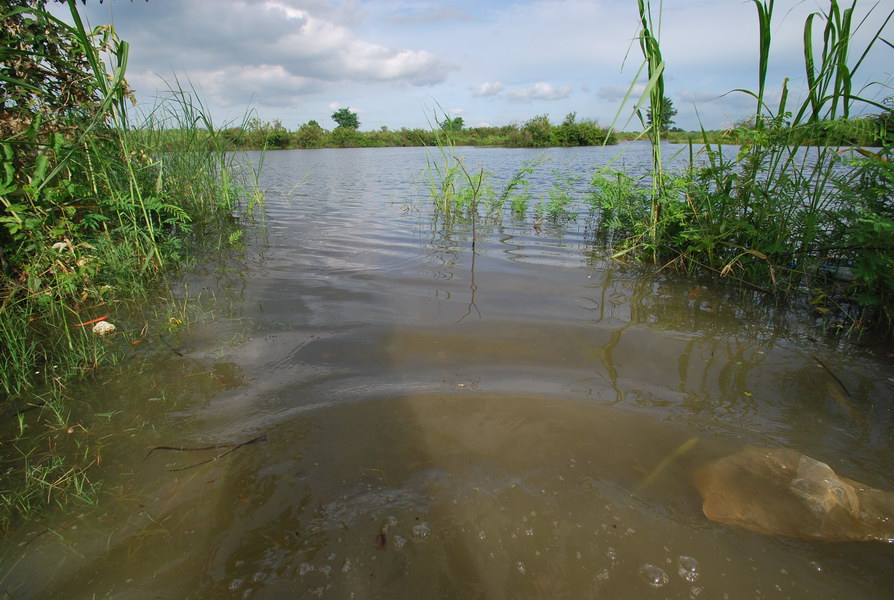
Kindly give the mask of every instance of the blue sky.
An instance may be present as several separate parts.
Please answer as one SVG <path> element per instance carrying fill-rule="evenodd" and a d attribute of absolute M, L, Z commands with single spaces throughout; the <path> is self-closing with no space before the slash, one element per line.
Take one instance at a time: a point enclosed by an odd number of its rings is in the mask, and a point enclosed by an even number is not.
<path fill-rule="evenodd" d="M 150 0 L 119 1 L 91 2 L 81 10 L 92 26 L 112 22 L 122 38 L 132 43 L 128 79 L 143 107 L 149 107 L 174 76 L 192 83 L 219 124 L 240 120 L 249 108 L 262 120 L 280 119 L 290 130 L 313 118 L 326 128 L 335 127 L 330 117 L 336 108 L 349 107 L 359 114 L 362 130 L 427 126 L 437 108 L 463 118 L 467 126 L 520 123 L 544 113 L 557 123 L 569 112 L 610 125 L 621 108 L 619 129 L 635 129 L 635 122 L 625 126 L 631 111 L 620 104 L 643 59 L 636 41 L 638 16 L 635 0 L 569 0 L 432 2 L 409 0 Z M 754 101 L 742 93 L 727 93 L 736 88 L 757 89 L 758 33 L 754 4 L 741 0 L 666 0 L 662 12 L 661 46 L 666 63 L 666 90 L 679 111 L 675 122 L 683 128 L 723 128 L 755 112 Z M 805 15 L 828 8 L 827 1 L 777 1 L 773 38 L 773 56 L 768 82 L 776 95 L 784 77 L 789 77 L 792 96 L 797 97 L 804 82 L 802 39 Z M 883 81 L 864 93 L 877 101 L 891 95 L 893 49 L 880 45 L 861 67 L 858 82 Z M 894 0 L 882 0 L 861 31 L 875 30 L 894 5 Z M 861 18 L 874 2 L 862 2 L 857 9 Z M 891 41 L 894 24 L 889 24 L 884 35 Z"/>

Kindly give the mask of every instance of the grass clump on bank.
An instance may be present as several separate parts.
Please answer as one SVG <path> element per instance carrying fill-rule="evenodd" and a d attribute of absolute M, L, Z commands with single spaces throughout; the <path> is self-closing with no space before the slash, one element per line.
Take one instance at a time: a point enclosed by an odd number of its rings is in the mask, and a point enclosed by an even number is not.
<path fill-rule="evenodd" d="M 819 313 L 838 312 L 850 319 L 845 325 L 859 328 L 871 322 L 890 328 L 894 323 L 894 175 L 892 165 L 891 105 L 861 97 L 852 87 L 859 67 L 892 17 L 892 12 L 877 20 L 868 44 L 852 60 L 855 2 L 846 8 L 831 0 L 827 12 L 809 15 L 804 28 L 804 63 L 808 88 L 802 101 L 790 104 L 785 79 L 778 106 L 767 105 L 766 79 L 771 43 L 772 0 L 753 0 L 760 20 L 759 90 L 744 92 L 756 99 L 756 112 L 748 124 L 735 130 L 736 149 L 723 148 L 707 131 L 698 139 L 690 139 L 691 165 L 686 172 L 664 173 L 660 153 L 663 132 L 643 121 L 655 158 L 648 189 L 621 172 L 602 171 L 593 178 L 594 202 L 603 210 L 604 224 L 628 233 L 617 255 L 631 253 L 670 263 L 691 271 L 706 270 L 771 293 L 806 292 Z M 646 106 L 658 115 L 663 93 L 663 61 L 652 29 L 649 2 L 638 3 L 643 25 L 640 37 L 650 80 L 636 111 Z M 858 149 L 854 159 L 829 144 L 853 139 L 880 150 Z M 874 117 L 851 119 L 852 107 L 858 103 L 881 111 Z M 702 156 L 695 157 L 695 145 L 703 146 Z M 823 30 L 821 40 L 815 37 L 816 28 Z"/>
<path fill-rule="evenodd" d="M 802 146 L 845 146 L 880 147 L 882 141 L 894 131 L 894 119 L 889 111 L 885 110 L 880 113 L 848 118 L 825 121 L 808 126 L 802 126 L 799 131 L 787 132 L 792 141 Z M 673 129 L 662 132 L 662 138 L 671 144 L 702 144 L 706 142 L 712 145 L 738 145 L 749 144 L 755 132 L 760 129 L 754 118 L 738 123 L 732 128 L 721 130 L 686 131 L 678 129 Z M 642 140 L 643 132 L 626 131 L 615 134 L 618 141 Z"/>
<path fill-rule="evenodd" d="M 6 2 L 2 11 L 4 60 L 0 64 L 0 91 L 4 99 L 0 112 L 0 329 L 0 392 L 12 401 L 1 404 L 19 423 L 14 440 L 3 440 L 0 518 L 70 496 L 88 498 L 87 468 L 95 461 L 89 448 L 57 444 L 70 430 L 64 385 L 73 377 L 91 372 L 110 355 L 113 344 L 80 324 L 114 312 L 121 302 L 137 298 L 153 280 L 182 262 L 187 250 L 208 223 L 224 221 L 231 230 L 237 225 L 234 211 L 245 194 L 231 175 L 233 165 L 223 140 L 189 94 L 177 89 L 135 128 L 129 110 L 132 98 L 125 79 L 129 47 L 108 25 L 87 30 L 73 0 L 68 0 L 71 26 L 45 10 L 43 1 Z M 31 407 L 41 414 L 47 433 L 28 436 L 25 425 Z"/>

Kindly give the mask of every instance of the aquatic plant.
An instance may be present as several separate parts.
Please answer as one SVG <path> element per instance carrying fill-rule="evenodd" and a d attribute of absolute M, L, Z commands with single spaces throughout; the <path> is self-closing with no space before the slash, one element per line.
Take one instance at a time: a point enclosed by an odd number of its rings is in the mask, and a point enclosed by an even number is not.
<path fill-rule="evenodd" d="M 445 228 L 450 230 L 455 222 L 470 222 L 474 229 L 481 208 L 491 223 L 501 221 L 506 206 L 516 218 L 523 219 L 533 195 L 530 191 L 530 183 L 527 179 L 539 165 L 550 160 L 542 156 L 524 161 L 503 186 L 498 194 L 493 185 L 494 175 L 482 167 L 469 168 L 457 148 L 453 130 L 441 128 L 434 131 L 435 147 L 427 152 L 427 162 L 424 174 L 424 182 L 434 206 L 436 217 L 440 217 Z"/>
<path fill-rule="evenodd" d="M 551 189 L 547 193 L 548 201 L 541 201 L 535 209 L 535 216 L 540 217 L 545 217 L 554 223 L 563 223 L 575 220 L 579 214 L 573 208 L 576 204 L 575 185 L 582 177 L 554 170 Z"/>

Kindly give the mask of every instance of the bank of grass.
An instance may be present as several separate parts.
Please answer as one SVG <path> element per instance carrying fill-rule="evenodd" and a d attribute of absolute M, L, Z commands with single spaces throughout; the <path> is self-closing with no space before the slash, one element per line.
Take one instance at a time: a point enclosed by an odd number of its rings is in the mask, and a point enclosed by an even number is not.
<path fill-rule="evenodd" d="M 889 111 L 877 113 L 852 118 L 821 121 L 807 126 L 803 125 L 787 133 L 792 143 L 802 146 L 823 146 L 844 147 L 848 146 L 871 147 L 882 147 L 884 138 L 892 135 L 894 122 Z M 758 128 L 753 120 L 749 120 L 728 129 L 687 131 L 674 129 L 662 132 L 662 139 L 674 144 L 691 144 L 700 145 L 706 142 L 712 145 L 736 145 L 749 144 Z M 615 133 L 617 141 L 644 140 L 643 131 L 625 131 Z"/>
<path fill-rule="evenodd" d="M 16 515 L 47 504 L 75 498 L 87 502 L 95 498 L 88 471 L 100 456 L 92 446 L 79 443 L 71 422 L 67 385 L 126 352 L 121 337 L 96 335 L 88 323 L 98 318 L 126 314 L 128 304 L 157 296 L 157 282 L 187 262 L 190 245 L 200 244 L 208 227 L 224 232 L 223 239 L 233 241 L 241 234 L 239 212 L 256 199 L 250 181 L 243 185 L 227 145 L 192 95 L 178 87 L 150 113 L 139 117 L 132 112 L 125 76 L 129 47 L 108 27 L 86 30 L 74 0 L 68 0 L 72 24 L 66 24 L 44 10 L 41 2 L 6 4 L 2 15 L 4 46 L 15 59 L 0 64 L 0 86 L 6 98 L 0 116 L 0 321 L 0 392 L 6 399 L 0 406 L 5 415 L 0 456 L 0 525 L 5 525 Z"/>
<path fill-rule="evenodd" d="M 618 171 L 602 170 L 593 179 L 594 203 L 601 210 L 603 227 L 626 233 L 614 256 L 633 256 L 690 271 L 709 271 L 722 278 L 778 295 L 796 292 L 809 299 L 819 315 L 838 314 L 837 326 L 852 332 L 874 324 L 890 330 L 894 324 L 894 169 L 892 163 L 891 106 L 862 97 L 852 88 L 859 67 L 891 19 L 894 11 L 854 24 L 855 2 L 845 7 L 831 0 L 826 11 L 809 16 L 804 26 L 804 67 L 809 87 L 804 100 L 790 104 L 785 79 L 777 106 L 767 105 L 767 76 L 774 4 L 772 0 L 754 0 L 759 22 L 759 88 L 755 91 L 739 90 L 756 100 L 756 112 L 748 124 L 720 136 L 714 131 L 683 139 L 698 156 L 684 172 L 665 173 L 660 158 L 661 141 L 668 137 L 645 123 L 645 107 L 660 115 L 664 64 L 653 32 L 650 3 L 639 1 L 643 26 L 640 37 L 650 83 L 636 107 L 657 160 L 647 181 L 636 180 Z M 857 49 L 852 42 L 857 26 L 870 27 L 867 46 Z M 878 112 L 875 116 L 856 119 L 851 116 L 855 106 Z M 877 148 L 844 153 L 836 146 L 851 144 Z M 869 86 L 884 89 L 880 82 Z M 739 148 L 723 147 L 734 142 Z"/>

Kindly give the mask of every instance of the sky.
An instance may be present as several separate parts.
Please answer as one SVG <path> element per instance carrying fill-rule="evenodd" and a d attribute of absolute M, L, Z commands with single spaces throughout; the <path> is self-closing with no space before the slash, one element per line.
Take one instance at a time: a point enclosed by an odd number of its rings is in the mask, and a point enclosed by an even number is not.
<path fill-rule="evenodd" d="M 630 122 L 631 104 L 621 106 L 631 84 L 636 98 L 643 85 L 635 80 L 643 58 L 638 43 L 638 4 L 633 0 L 468 0 L 437 2 L 414 0 L 137 0 L 89 0 L 80 12 L 92 26 L 110 23 L 131 46 L 127 77 L 142 107 L 148 110 L 176 80 L 194 88 L 218 126 L 241 123 L 247 114 L 265 121 L 279 120 L 290 130 L 312 119 L 327 129 L 336 127 L 330 115 L 343 106 L 357 113 L 363 130 L 427 127 L 445 115 L 462 117 L 466 126 L 519 124 L 544 113 L 557 124 L 569 113 L 623 130 L 636 130 L 639 121 Z M 685 129 L 728 127 L 756 112 L 754 99 L 734 89 L 757 89 L 758 31 L 755 4 L 742 0 L 666 0 L 661 11 L 660 45 L 666 64 L 666 94 L 677 108 L 676 125 Z M 829 9 L 825 0 L 776 0 L 768 87 L 770 103 L 778 97 L 782 79 L 789 77 L 790 97 L 799 98 L 804 87 L 803 24 L 808 13 Z M 879 101 L 893 94 L 894 50 L 881 44 L 865 60 L 855 79 L 859 90 L 867 82 L 882 82 L 864 89 L 863 95 Z M 881 0 L 856 35 L 865 41 L 894 7 L 894 0 Z M 858 3 L 856 23 L 875 2 Z M 894 41 L 894 21 L 886 26 L 883 36 Z"/>

